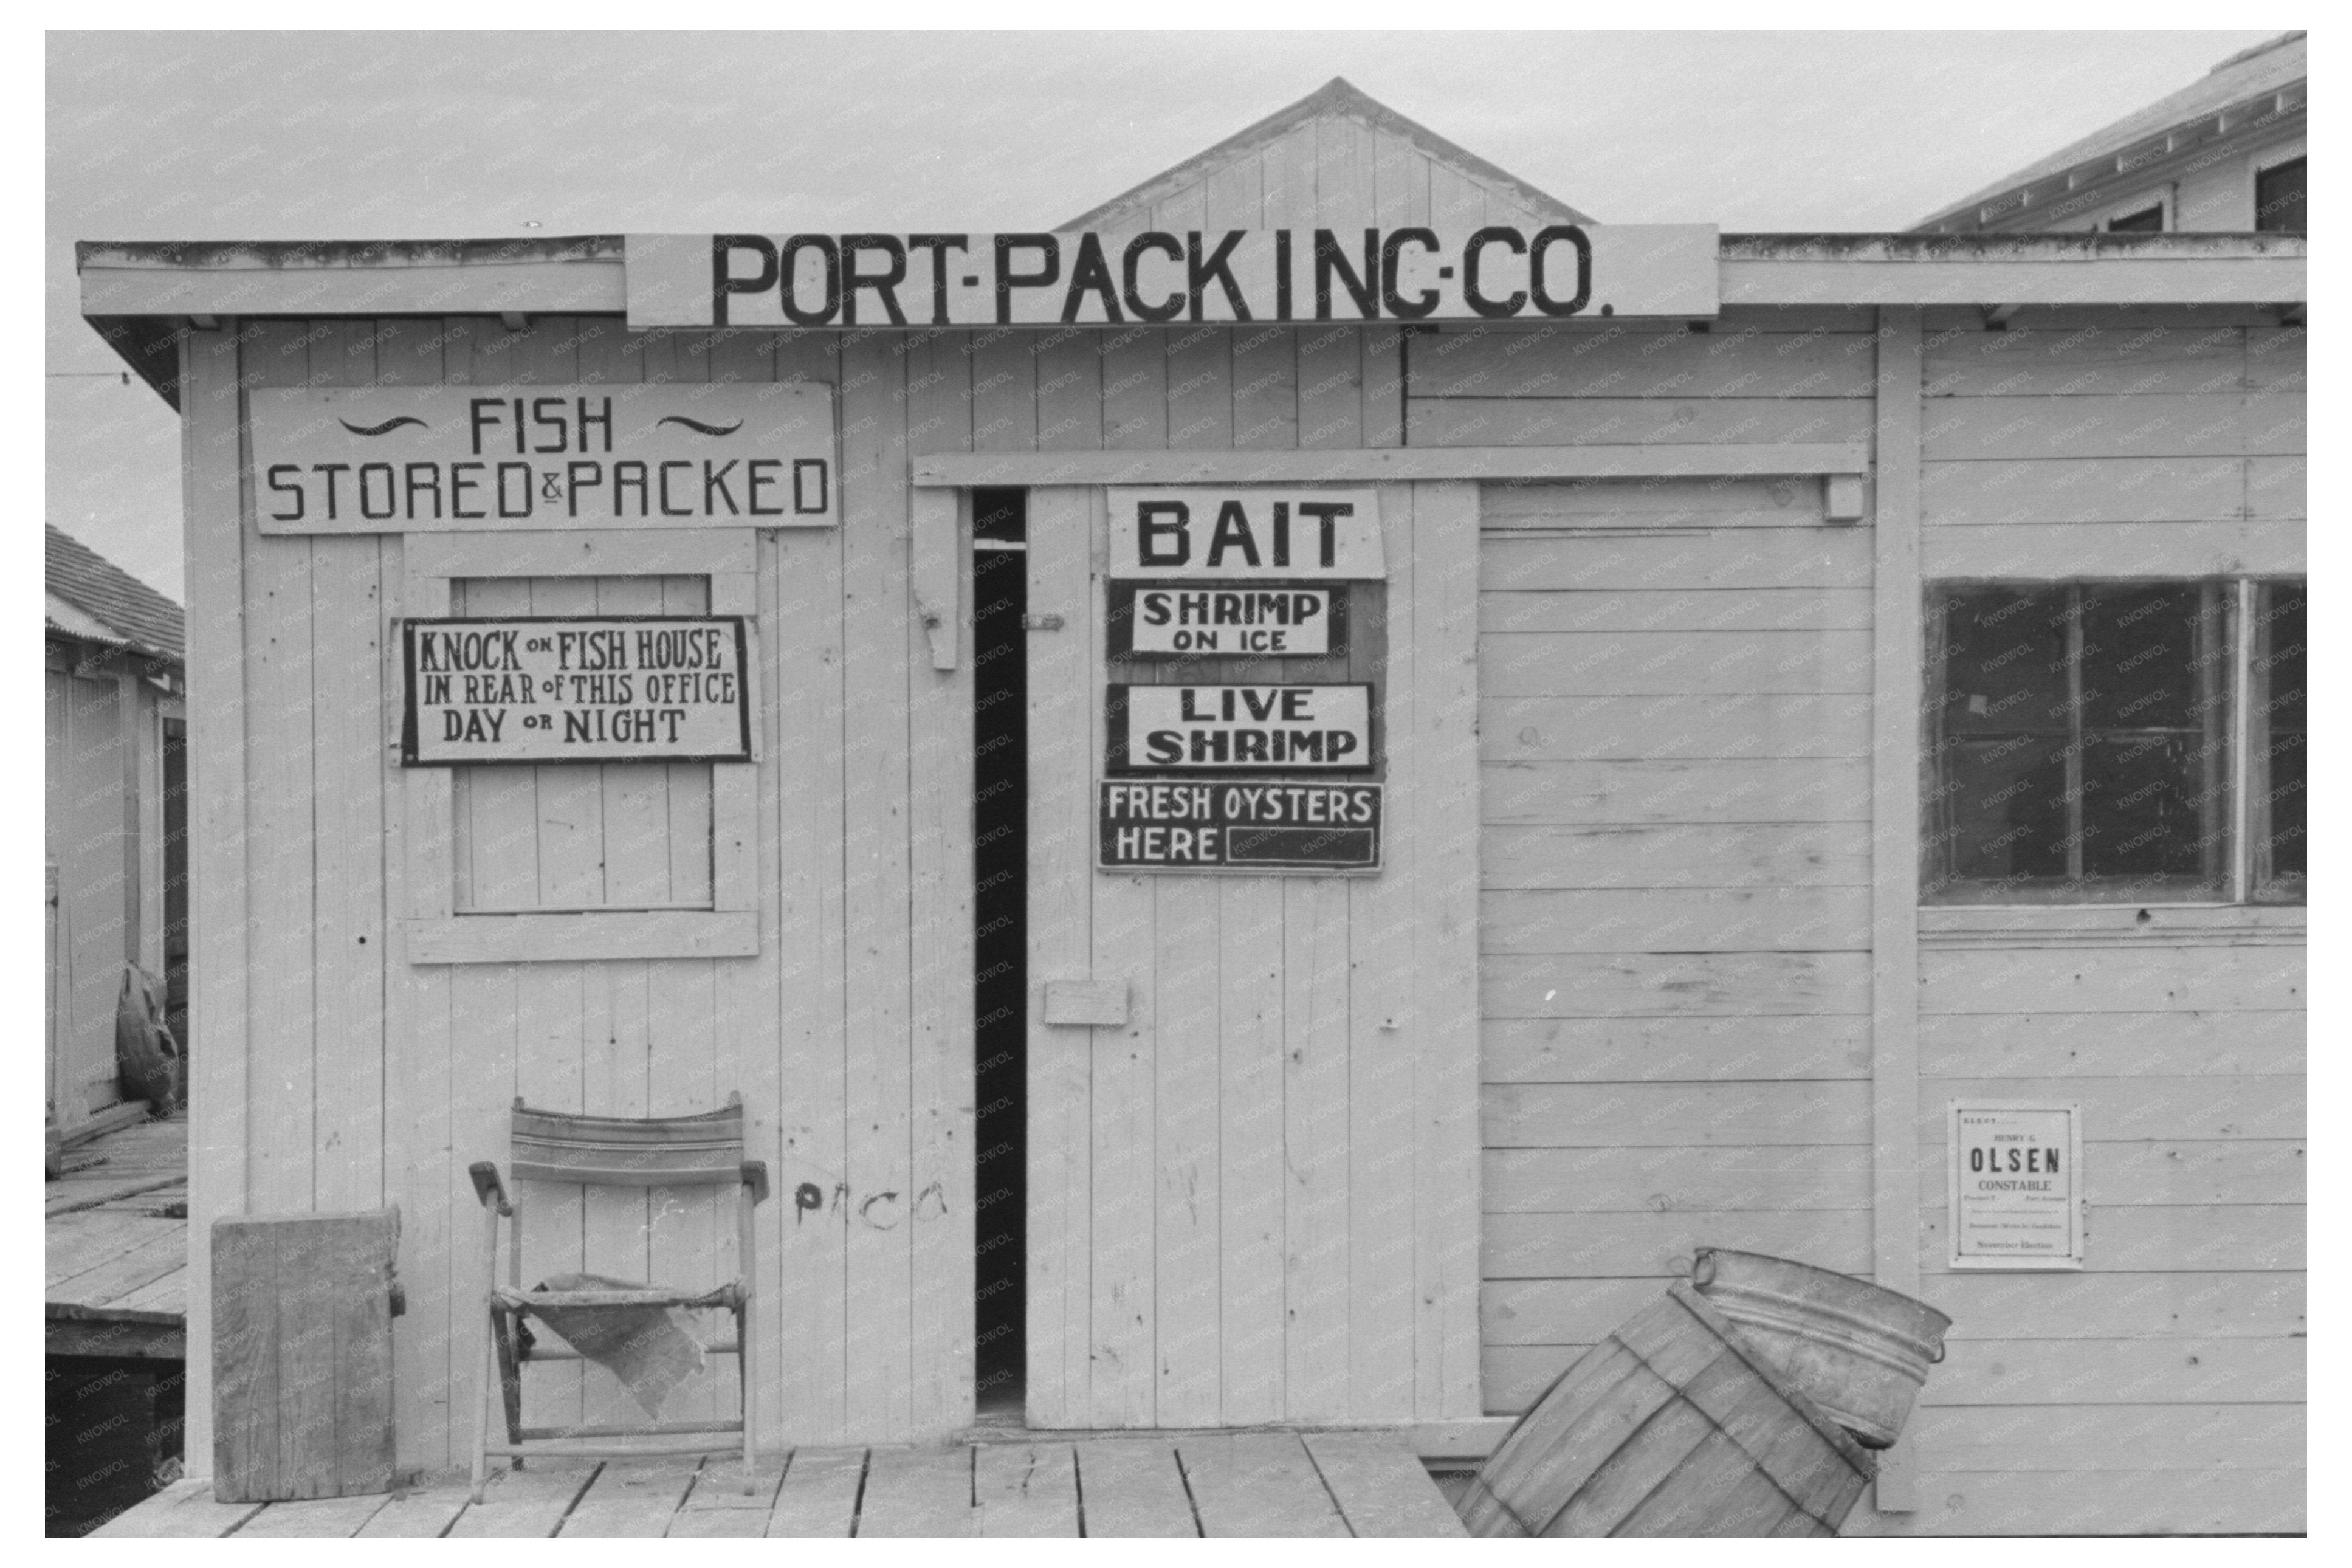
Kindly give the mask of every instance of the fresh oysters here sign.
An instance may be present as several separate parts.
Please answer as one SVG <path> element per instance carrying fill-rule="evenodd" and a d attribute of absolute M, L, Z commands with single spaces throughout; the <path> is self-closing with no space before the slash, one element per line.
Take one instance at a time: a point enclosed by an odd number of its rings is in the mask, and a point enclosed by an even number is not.
<path fill-rule="evenodd" d="M 671 384 L 257 389 L 248 394 L 255 506 L 263 534 L 330 534 L 500 528 L 813 527 L 837 521 L 835 417 L 830 387 L 796 383 L 749 384 Z"/>

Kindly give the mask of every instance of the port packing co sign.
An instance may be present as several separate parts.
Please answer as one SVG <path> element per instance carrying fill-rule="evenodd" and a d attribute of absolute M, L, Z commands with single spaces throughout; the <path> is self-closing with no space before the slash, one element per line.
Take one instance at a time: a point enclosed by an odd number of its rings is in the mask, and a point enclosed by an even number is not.
<path fill-rule="evenodd" d="M 627 236 L 625 243 L 626 306 L 630 326 L 921 327 L 1187 322 L 1534 321 L 1584 316 L 1714 316 L 1719 309 L 1717 231 L 1713 226 L 1555 225 L 1531 226 L 1311 228 L 982 233 L 825 233 Z"/>
<path fill-rule="evenodd" d="M 836 522 L 835 414 L 829 387 L 812 384 L 593 384 L 254 390 L 247 395 L 257 522 L 263 534 L 354 533 L 491 528 L 822 527 Z"/>
<path fill-rule="evenodd" d="M 404 696 L 402 755 L 408 765 L 619 761 L 746 761 L 751 759 L 746 624 L 741 616 L 414 618 L 402 626 Z"/>
<path fill-rule="evenodd" d="M 2063 1270 L 2082 1268 L 2084 1260 L 2079 1107 L 2002 1102 L 1953 1102 L 1949 1110 L 1951 1267 L 1957 1269 Z"/>

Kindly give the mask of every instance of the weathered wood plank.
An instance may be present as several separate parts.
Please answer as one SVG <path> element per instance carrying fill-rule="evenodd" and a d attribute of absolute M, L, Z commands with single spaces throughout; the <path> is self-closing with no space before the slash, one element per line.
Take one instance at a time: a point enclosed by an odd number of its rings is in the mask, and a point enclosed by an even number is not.
<path fill-rule="evenodd" d="M 1868 1142 L 1867 1085 L 1854 1082 L 1797 1082 L 1793 1083 L 1490 1085 L 1482 1097 L 1486 1146 L 1570 1148 L 1796 1144 L 1850 1144 Z"/>
<path fill-rule="evenodd" d="M 1480 1030 L 1482 1079 L 1488 1083 L 1538 1082 L 1681 1081 L 1714 1079 L 1846 1079 L 1869 1076 L 1868 1024 L 1859 1016 L 1789 1016 L 1773 1017 L 1622 1017 L 1485 1020 Z"/>
<path fill-rule="evenodd" d="M 2247 461 L 2245 481 L 2245 510 L 2250 520 L 2301 520 L 2308 517 L 2308 461 L 2305 457 L 2257 457 Z"/>
<path fill-rule="evenodd" d="M 396 1538 L 430 1539 L 441 1537 L 469 1505 L 469 1481 L 462 1477 L 438 1479 L 427 1484 L 393 1493 L 357 1532 L 357 1538 Z"/>
<path fill-rule="evenodd" d="M 525 1470 L 493 1468 L 488 1479 L 483 1502 L 467 1507 L 446 1532 L 446 1538 L 551 1538 L 575 1502 L 594 1480 L 602 1465 L 533 1458 Z"/>
<path fill-rule="evenodd" d="M 2071 1338 L 2053 1340 L 1955 1341 L 1920 1396 L 1923 1406 L 2037 1405 L 2042 1405 L 2233 1403 L 2240 1404 L 2299 1404 L 2306 1397 L 2306 1340 L 2143 1338 L 2114 1340 Z"/>
<path fill-rule="evenodd" d="M 1849 1516 L 1843 1532 L 1854 1537 L 1950 1535 L 1954 1536 L 2291 1533 L 2306 1530 L 2307 1471 L 2300 1465 L 2264 1469 L 2211 1468 L 2194 1465 L 2128 1475 L 2063 1469 L 1972 1474 L 1928 1489 L 1917 1512 L 1882 1515 L 1864 1504 Z"/>
<path fill-rule="evenodd" d="M 1860 333 L 1767 331 L 1751 324 L 1736 331 L 1692 332 L 1683 324 L 1624 323 L 1613 336 L 1533 328 L 1449 328 L 1414 350 L 1409 387 L 1412 397 L 1571 398 L 1866 397 L 1872 389 L 1870 340 Z"/>
<path fill-rule="evenodd" d="M 227 1535 L 265 1506 L 260 1503 L 225 1503 L 215 1500 L 209 1480 L 183 1480 L 174 1482 L 92 1531 L 91 1538 L 169 1538 L 210 1539 Z"/>
<path fill-rule="evenodd" d="M 1861 951 L 1869 946 L 1869 895 L 1864 888 L 1781 888 L 1758 889 L 1713 888 L 1695 890 L 1647 889 L 1488 891 L 1478 898 L 1480 952 L 1486 953 L 1743 951 Z"/>
<path fill-rule="evenodd" d="M 1927 528 L 2218 521 L 2241 517 L 2250 458 L 2233 457 L 2146 457 L 2114 458 L 2035 458 L 1927 462 L 1922 470 L 1922 521 Z M 2284 463 L 2300 459 L 2265 458 L 2264 463 Z"/>
<path fill-rule="evenodd" d="M 54 1300 L 78 1300 L 73 1282 L 116 1260 L 186 1236 L 185 1224 L 115 1211 L 93 1211 L 59 1217 L 44 1224 L 45 1271 L 48 1296 Z"/>
<path fill-rule="evenodd" d="M 1771 759 L 1768 758 L 1509 762 L 1482 767 L 1481 820 L 1491 825 L 1564 825 L 1701 823 L 1840 823 L 1867 821 L 1867 761 L 1861 759 Z"/>
<path fill-rule="evenodd" d="M 1929 398 L 2234 394 L 2242 388 L 2247 333 L 2239 326 L 2204 328 L 2080 329 L 2037 328 L 1935 333 L 1925 347 L 1925 392 Z"/>
<path fill-rule="evenodd" d="M 2056 578 L 2060 577 L 2172 578 L 2193 576 L 2294 574 L 2306 570 L 2306 529 L 2298 518 L 2293 521 L 2085 524 L 2064 523 L 1943 529 L 1928 531 L 1922 543 L 1922 571 L 1932 577 Z"/>
<path fill-rule="evenodd" d="M 1867 884 L 1868 838 L 1856 824 L 1733 824 L 1487 826 L 1480 835 L 1481 883 L 1487 889 L 1576 889 L 1732 888 L 1772 890 L 1854 889 Z"/>
<path fill-rule="evenodd" d="M 1866 953 L 1749 953 L 1494 956 L 1482 961 L 1481 1013 L 1487 1018 L 1696 1015 L 1721 1016 L 1832 1015 L 1863 1012 L 1868 968 Z"/>
<path fill-rule="evenodd" d="M 2300 1010 L 2216 1011 L 2132 1013 L 1963 1013 L 1929 1016 L 1921 1020 L 1921 1071 L 1926 1078 L 2120 1077 L 2146 1071 L 2172 1076 L 2299 1076 L 2305 1070 L 2308 1019 Z"/>
<path fill-rule="evenodd" d="M 608 1461 L 561 1523 L 559 1533 L 567 1538 L 663 1537 L 696 1477 L 696 1461 Z"/>
<path fill-rule="evenodd" d="M 1286 1185 L 1284 1219 L 1285 1404 L 1291 1419 L 1335 1419 L 1347 1410 L 1349 1388 L 1349 939 L 1347 889 L 1333 879 L 1292 879 L 1283 885 L 1283 1166 Z"/>
<path fill-rule="evenodd" d="M 1040 1011 L 1031 1011 L 1028 1025 L 1029 1073 L 1026 1410 L 1031 1426 L 1071 1428 L 1087 1425 L 1092 1288 L 1090 1220 L 1092 1033 L 1045 1026 Z M 1055 611 L 1077 623 L 1067 634 L 1034 638 L 1030 650 L 1030 754 L 1034 759 L 1093 757 L 1090 668 L 1095 596 L 1089 580 L 1092 513 L 1088 493 L 1072 487 L 1034 489 L 1030 496 L 1027 602 L 1034 612 Z M 1089 862 L 1095 804 L 1087 768 L 1037 765 L 1032 768 L 1029 796 L 1028 970 L 1034 982 L 1092 973 L 1092 904 L 1096 879 Z"/>
<path fill-rule="evenodd" d="M 1488 1214 L 1482 1236 L 1482 1271 L 1487 1279 L 1676 1278 L 1687 1276 L 1695 1247 L 1719 1247 L 1795 1258 L 1845 1273 L 1868 1273 L 1870 1257 L 1868 1216 L 1857 1210 L 1815 1210 L 1781 1214 L 1755 1210 L 1575 1215 Z M 1496 1299 L 1490 1285 L 1481 1313 L 1486 1342 L 1522 1342 L 1505 1333 L 1507 1311 L 1498 1316 Z"/>
<path fill-rule="evenodd" d="M 867 1456 L 864 1449 L 799 1449 L 793 1453 L 765 1526 L 768 1538 L 846 1539 L 853 1534 Z"/>
<path fill-rule="evenodd" d="M 1710 548 L 1706 540 L 1676 537 L 1612 537 L 1602 541 L 1487 533 L 1480 544 L 1480 579 L 1483 591 L 1830 588 L 1868 588 L 1873 569 L 1866 542 L 1851 530 L 1759 530 L 1742 537 L 1737 552 Z"/>
<path fill-rule="evenodd" d="M 362 1533 L 364 1526 L 391 1500 L 390 1493 L 273 1503 L 236 1531 L 236 1539 L 348 1539 Z"/>
<path fill-rule="evenodd" d="M 1208 1434 L 1180 1438 L 1176 1446 L 1204 1538 L 1346 1537 L 1348 1530 L 1299 1436 L 1290 1434 Z"/>
<path fill-rule="evenodd" d="M 1551 447 L 1595 444 L 1676 445 L 1736 443 L 1774 444 L 1852 441 L 1864 438 L 1871 426 L 1869 401 L 1852 397 L 1732 397 L 1681 398 L 1598 397 L 1520 399 L 1457 396 L 1408 399 L 1406 409 L 1411 445 L 1418 447 Z"/>
<path fill-rule="evenodd" d="M 1158 1438 L 1095 1438 L 1076 1445 L 1078 1483 L 1083 1501 L 1083 1529 L 1088 1538 L 1195 1538 L 1201 1533 L 1173 1444 Z"/>
<path fill-rule="evenodd" d="M 972 1501 L 973 1449 L 960 1446 L 945 1450 L 875 1450 L 869 1458 L 857 1524 L 857 1536 L 864 1538 L 958 1538 L 977 1535 L 977 1514 Z"/>
<path fill-rule="evenodd" d="M 1210 934 L 1189 929 L 1171 900 L 1171 879 L 1161 881 L 1163 918 L 1158 931 L 1163 951 L 1207 940 L 1214 962 L 1203 967 L 1215 983 L 1205 996 L 1213 1022 L 1205 1050 L 1216 1062 L 1216 1134 L 1208 1154 L 1219 1165 L 1217 1238 L 1221 1256 L 1214 1302 L 1195 1294 L 1189 1300 L 1217 1312 L 1221 1397 L 1214 1405 L 1221 1425 L 1255 1424 L 1282 1418 L 1289 1412 L 1285 1384 L 1288 1334 L 1328 1331 L 1328 1323 L 1286 1310 L 1285 1019 L 1283 884 L 1273 878 L 1212 883 L 1200 907 Z M 1186 1313 L 1181 1296 L 1158 1310 L 1163 1345 L 1179 1340 L 1202 1318 Z M 1173 1014 L 1192 985 L 1163 967 L 1159 992 L 1162 1012 Z M 1171 1282 L 1187 1265 L 1162 1250 L 1160 1280 Z"/>
<path fill-rule="evenodd" d="M 1856 589 L 1783 588 L 1749 590 L 1511 592 L 1489 589 L 1480 595 L 1478 615 L 1481 633 L 1868 630 L 1871 612 L 1870 595 Z"/>
<path fill-rule="evenodd" d="M 1920 967 L 1921 1014 L 2106 1013 L 2298 1011 L 2306 1004 L 2306 956 L 2303 947 L 2130 949 L 2053 947 L 2048 949 L 1933 949 L 1922 954 Z"/>
<path fill-rule="evenodd" d="M 2086 1268 L 2102 1273 L 2164 1274 L 2178 1271 L 2237 1270 L 2302 1271 L 2306 1266 L 2307 1210 L 2302 1203 L 2222 1205 L 2142 1204 L 2104 1207 L 2099 1195 L 2110 1183 L 2091 1185 L 2093 1220 L 2088 1228 Z M 1948 1210 L 1932 1188 L 1921 1209 L 1919 1226 L 1922 1253 L 1931 1272 L 1947 1273 Z M 2085 1160 L 2086 1181 L 2095 1173 Z"/>
<path fill-rule="evenodd" d="M 1490 761 L 1640 760 L 1757 758 L 1862 758 L 1867 756 L 1867 700 L 1858 694 L 1745 694 L 1735 696 L 1664 695 L 1641 698 L 1516 697 L 1486 699 L 1480 708 L 1481 752 Z"/>
<path fill-rule="evenodd" d="M 1184 1327 L 1158 1342 L 1152 1360 L 1157 1420 L 1167 1425 L 1211 1425 L 1231 1417 L 1225 1407 L 1224 1270 L 1228 1260 L 1223 1240 L 1226 1171 L 1220 1156 L 1221 986 L 1220 888 L 1206 879 L 1164 879 L 1156 880 L 1153 915 L 1160 949 L 1151 963 L 1156 1031 L 1151 1063 L 1155 1153 L 1152 1310 L 1154 1321 Z"/>
<path fill-rule="evenodd" d="M 1466 1531 L 1419 1460 L 1396 1438 L 1383 1435 L 1328 1432 L 1306 1435 L 1304 1441 L 1321 1479 L 1338 1506 L 1349 1531 L 1358 1538 L 1466 1538 Z"/>
<path fill-rule="evenodd" d="M 1624 1149 L 1488 1149 L 1484 1155 L 1484 1201 L 1488 1214 L 1732 1209 L 1771 1211 L 1861 1208 L 1868 1205 L 1868 1149 L 1854 1143 L 1804 1152 L 1776 1145 Z"/>
<path fill-rule="evenodd" d="M 985 1538 L 1076 1538 L 1080 1533 L 1076 1449 L 1070 1443 L 1044 1444 L 984 1444 L 975 1447 L 973 1484 L 979 1520 L 978 1534 Z"/>
<path fill-rule="evenodd" d="M 1860 693 L 1869 689 L 1871 634 L 1858 631 L 1749 631 L 1489 632 L 1476 640 L 1481 689 L 1489 697 L 1680 696 Z"/>
<path fill-rule="evenodd" d="M 2019 1100 L 2079 1103 L 2093 1135 L 2116 1142 L 2158 1140 L 2298 1140 L 2305 1136 L 2307 1097 L 2302 1079 L 2283 1077 L 2215 1079 L 2204 1077 L 2038 1078 L 1924 1079 L 1920 1086 L 1921 1136 L 1937 1146 L 1945 1136 L 1945 1102 L 1952 1099 Z"/>
<path fill-rule="evenodd" d="M 2234 456 L 2294 454 L 2306 450 L 2302 405 L 2284 399 L 2265 406 L 2264 399 L 2233 392 L 2223 394 L 2151 393 L 2139 395 L 2021 395 L 1958 398 L 1936 402 L 1927 412 L 1923 431 L 1926 455 L 1932 460 L 2062 458 Z"/>
<path fill-rule="evenodd" d="M 2067 1470 L 2116 1476 L 2153 1469 L 2236 1470 L 2290 1468 L 2305 1462 L 2307 1415 L 2302 1405 L 2242 1405 L 2219 1403 L 2206 1405 L 1941 1406 L 1918 1411 L 1907 1433 L 1917 1442 L 1924 1465 L 1936 1473 L 1959 1475 L 2014 1473 L 2023 1469 Z"/>

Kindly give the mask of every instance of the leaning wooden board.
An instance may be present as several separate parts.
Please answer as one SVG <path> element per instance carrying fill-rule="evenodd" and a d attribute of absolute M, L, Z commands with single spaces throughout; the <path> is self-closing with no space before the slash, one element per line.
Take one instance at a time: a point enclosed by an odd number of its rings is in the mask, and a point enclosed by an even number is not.
<path fill-rule="evenodd" d="M 1497 1447 L 1459 1506 L 1471 1534 L 1483 1537 L 1834 1535 L 1876 1469 L 1874 1458 L 1744 1347 L 1737 1331 L 1687 1285 L 1677 1281 L 1665 1299 L 1629 1320 L 1565 1372 Z"/>
<path fill-rule="evenodd" d="M 215 1497 L 225 1502 L 325 1498 L 389 1492 L 394 1485 L 392 1363 L 393 1275 L 401 1228 L 396 1208 L 367 1213 L 215 1220 L 212 1237 Z"/>

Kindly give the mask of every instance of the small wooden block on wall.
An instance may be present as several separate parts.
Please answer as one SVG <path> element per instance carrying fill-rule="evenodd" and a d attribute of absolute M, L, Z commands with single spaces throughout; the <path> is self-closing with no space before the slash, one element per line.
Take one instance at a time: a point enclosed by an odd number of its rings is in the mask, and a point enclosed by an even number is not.
<path fill-rule="evenodd" d="M 1129 1020 L 1129 986 L 1124 980 L 1102 984 L 1076 981 L 1047 981 L 1044 988 L 1044 1023 L 1052 1026 L 1123 1026 Z"/>
<path fill-rule="evenodd" d="M 213 1226 L 214 1496 L 223 1501 L 271 1501 L 389 1492 L 394 1482 L 392 1336 L 400 1216 L 396 1207 L 369 1213 L 217 1220 Z"/>

